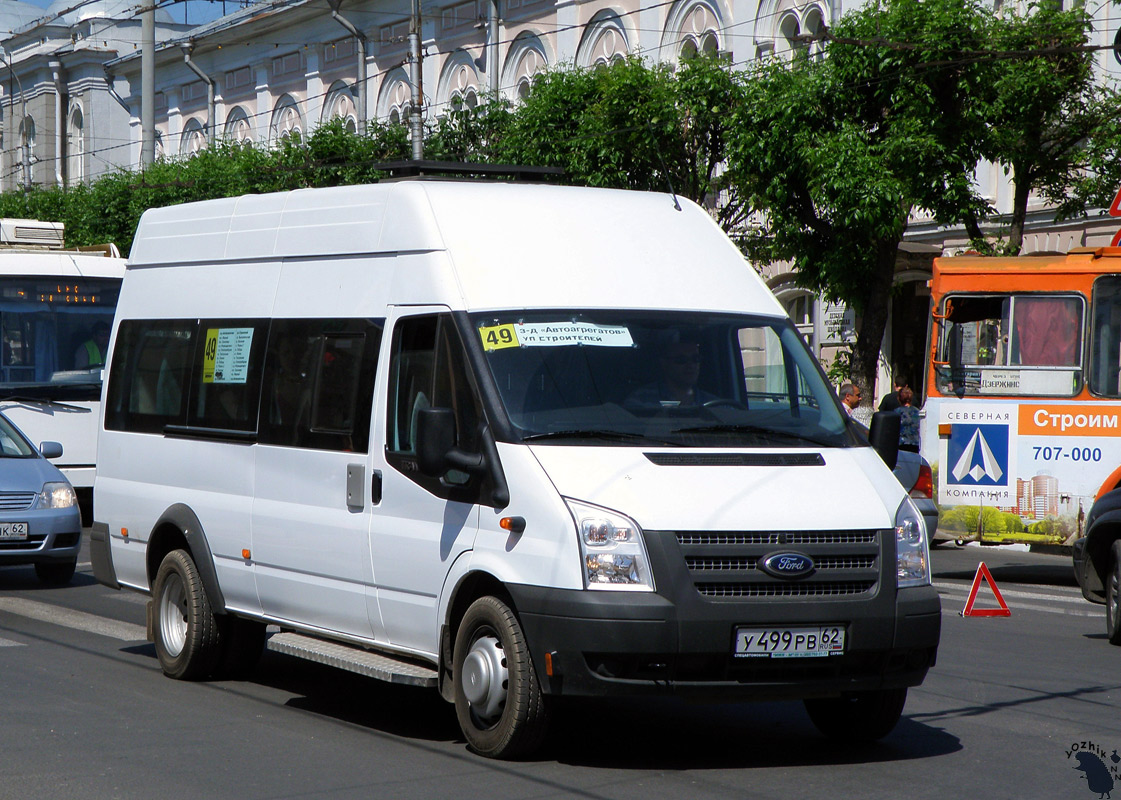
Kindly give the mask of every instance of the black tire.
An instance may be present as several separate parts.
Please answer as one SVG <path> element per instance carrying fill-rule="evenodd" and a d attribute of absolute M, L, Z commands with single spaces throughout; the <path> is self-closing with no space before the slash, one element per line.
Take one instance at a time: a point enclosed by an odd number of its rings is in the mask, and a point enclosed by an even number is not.
<path fill-rule="evenodd" d="M 1112 645 L 1121 645 L 1121 539 L 1113 542 L 1110 553 L 1109 569 L 1105 576 L 1106 600 L 1106 623 L 1108 639 Z"/>
<path fill-rule="evenodd" d="M 236 617 L 229 615 L 218 616 L 220 658 L 214 672 L 214 677 L 221 679 L 241 680 L 250 676 L 261 657 L 264 647 L 266 635 L 266 623 Z"/>
<path fill-rule="evenodd" d="M 61 562 L 41 562 L 34 565 L 37 576 L 41 583 L 54 586 L 66 585 L 71 581 L 76 569 L 76 560 Z"/>
<path fill-rule="evenodd" d="M 454 646 L 453 675 L 457 718 L 470 748 L 481 755 L 493 758 L 512 758 L 530 753 L 541 745 L 548 726 L 548 706 L 540 686 L 521 627 L 513 611 L 501 600 L 488 596 L 475 601 L 468 609 L 459 626 Z"/>
<path fill-rule="evenodd" d="M 170 677 L 182 680 L 196 680 L 208 678 L 216 666 L 221 653 L 219 627 L 197 569 L 190 555 L 185 550 L 174 550 L 166 555 L 158 569 L 154 585 L 154 631 L 156 652 L 163 672 Z"/>
<path fill-rule="evenodd" d="M 901 717 L 907 695 L 907 688 L 898 688 L 850 693 L 838 698 L 816 699 L 805 699 L 804 704 L 812 721 L 821 733 L 833 739 L 866 743 L 881 739 L 892 731 Z"/>

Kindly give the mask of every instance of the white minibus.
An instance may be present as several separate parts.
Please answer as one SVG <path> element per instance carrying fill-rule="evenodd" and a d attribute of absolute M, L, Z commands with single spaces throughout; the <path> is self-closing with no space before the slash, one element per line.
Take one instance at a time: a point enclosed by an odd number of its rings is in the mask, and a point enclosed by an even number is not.
<path fill-rule="evenodd" d="M 922 517 L 892 473 L 897 433 L 885 416 L 874 419 L 870 443 L 844 414 L 817 362 L 760 278 L 702 208 L 666 194 L 524 184 L 421 179 L 216 200 L 149 210 L 141 220 L 122 286 L 103 406 L 91 555 L 99 582 L 150 594 L 148 625 L 164 673 L 183 680 L 246 673 L 265 647 L 390 681 L 432 687 L 452 702 L 469 747 L 488 757 L 514 757 L 540 745 L 556 698 L 673 694 L 719 701 L 765 698 L 801 699 L 825 734 L 866 741 L 886 735 L 900 718 L 908 687 L 919 684 L 935 661 L 941 623 Z"/>

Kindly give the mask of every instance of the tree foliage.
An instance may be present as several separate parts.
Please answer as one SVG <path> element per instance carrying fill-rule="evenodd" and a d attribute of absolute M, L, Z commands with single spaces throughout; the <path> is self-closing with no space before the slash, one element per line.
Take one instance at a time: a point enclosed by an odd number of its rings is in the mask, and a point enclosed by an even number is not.
<path fill-rule="evenodd" d="M 979 65 L 959 57 L 983 46 L 985 13 L 972 0 L 924 0 L 919 11 L 914 0 L 886 0 L 847 15 L 830 35 L 824 59 L 802 54 L 791 64 L 772 60 L 758 66 L 747 75 L 745 101 L 737 108 L 728 164 L 747 204 L 760 212 L 757 226 L 747 240 L 747 249 L 758 261 L 790 261 L 801 284 L 852 307 L 858 316 L 851 377 L 871 397 L 899 244 L 912 211 L 922 208 L 941 218 L 959 216 L 964 209 L 983 205 L 968 179 L 980 155 L 982 129 L 969 108 L 984 79 Z"/>

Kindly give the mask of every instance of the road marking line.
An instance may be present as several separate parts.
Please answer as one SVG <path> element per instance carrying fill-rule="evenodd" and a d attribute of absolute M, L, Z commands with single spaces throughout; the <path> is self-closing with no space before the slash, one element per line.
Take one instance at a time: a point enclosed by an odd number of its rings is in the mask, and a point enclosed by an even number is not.
<path fill-rule="evenodd" d="M 1074 609 L 1040 605 L 1032 603 L 1009 603 L 1009 607 L 1012 611 L 1027 610 L 1089 618 L 1095 618 L 1100 616 L 1103 612 L 1086 609 Z M 939 589 L 939 594 L 947 599 L 961 600 L 963 604 L 967 601 L 969 590 L 962 589 L 959 594 L 956 586 L 951 590 L 944 587 Z M 1007 596 L 1008 592 L 1002 590 L 1002 595 Z M 1047 600 L 1052 598 L 1045 596 Z M 1089 605 L 1086 601 L 1082 602 Z"/>
<path fill-rule="evenodd" d="M 1060 595 L 1001 588 L 1001 594 L 1006 597 L 1017 597 L 1027 599 L 1034 599 L 1054 601 L 1078 605 L 1088 602 L 1080 595 Z M 932 584 L 940 590 L 960 590 L 968 595 L 970 584 L 959 584 L 939 582 Z"/>
<path fill-rule="evenodd" d="M 23 643 L 22 643 L 6 639 L 0 638 L 0 647 L 10 647 L 27 646 Z"/>
<path fill-rule="evenodd" d="M 125 641 L 146 641 L 146 630 L 144 626 L 121 622 L 87 613 L 17 597 L 0 598 L 0 611 L 6 611 L 13 614 Z"/>

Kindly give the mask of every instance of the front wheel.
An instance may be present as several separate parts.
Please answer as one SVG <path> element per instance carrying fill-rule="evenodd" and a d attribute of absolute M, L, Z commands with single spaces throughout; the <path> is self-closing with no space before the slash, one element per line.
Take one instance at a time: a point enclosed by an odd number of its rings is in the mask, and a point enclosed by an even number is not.
<path fill-rule="evenodd" d="M 548 708 L 537 677 L 521 627 L 512 609 L 499 599 L 488 596 L 475 601 L 468 609 L 460 623 L 454 647 L 454 681 L 456 714 L 461 728 L 470 747 L 481 755 L 493 758 L 510 758 L 531 752 L 542 743 L 548 724 Z"/>
<path fill-rule="evenodd" d="M 221 653 L 218 622 L 207 597 L 200 576 L 191 556 L 185 550 L 174 550 L 167 554 L 159 567 L 154 584 L 155 620 L 154 628 L 156 652 L 163 672 L 170 677 L 183 680 L 194 680 L 207 678 L 214 669 Z"/>
<path fill-rule="evenodd" d="M 880 739 L 890 733 L 900 719 L 907 698 L 907 688 L 900 688 L 849 693 L 839 698 L 805 699 L 804 704 L 812 721 L 821 733 L 830 738 L 849 741 L 870 742 Z"/>
<path fill-rule="evenodd" d="M 1109 571 L 1106 576 L 1106 618 L 1108 641 L 1114 645 L 1121 645 L 1121 540 L 1117 540 L 1112 545 Z"/>

